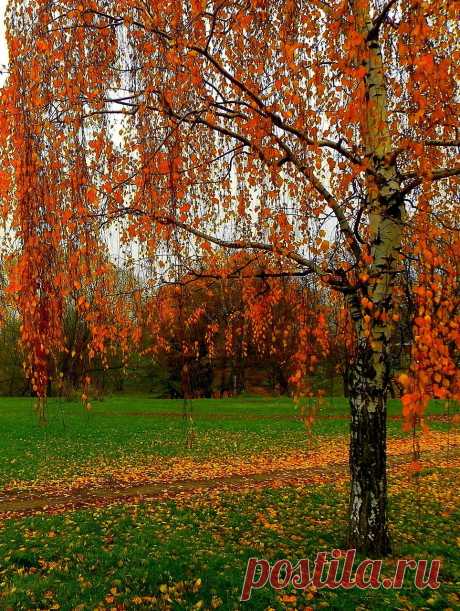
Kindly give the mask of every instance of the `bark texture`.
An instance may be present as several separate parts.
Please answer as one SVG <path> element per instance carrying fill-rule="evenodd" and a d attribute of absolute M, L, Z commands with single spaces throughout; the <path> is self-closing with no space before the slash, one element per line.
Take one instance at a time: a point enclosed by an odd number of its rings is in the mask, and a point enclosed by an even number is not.
<path fill-rule="evenodd" d="M 390 552 L 387 519 L 386 446 L 386 403 L 391 380 L 391 360 L 389 352 L 393 330 L 392 315 L 394 286 L 399 264 L 404 213 L 404 203 L 392 140 L 388 126 L 388 97 L 386 89 L 384 66 L 378 31 L 370 14 L 370 3 L 365 0 L 351 0 L 357 29 L 363 41 L 358 59 L 366 69 L 365 80 L 365 108 L 360 130 L 370 169 L 366 181 L 366 212 L 368 219 L 368 245 L 371 262 L 366 270 L 370 281 L 350 299 L 350 307 L 355 326 L 357 342 L 355 362 L 352 367 L 350 386 L 351 425 L 350 454 L 351 487 L 349 523 L 349 545 L 367 554 L 381 556 Z"/>
<path fill-rule="evenodd" d="M 351 411 L 350 450 L 349 458 L 350 462 L 351 484 L 349 517 L 349 546 L 369 555 L 384 556 L 390 552 L 390 543 L 387 525 L 386 437 L 386 406 L 387 390 L 378 384 L 379 377 L 373 366 L 373 356 L 363 341 L 351 372 L 351 390 L 349 399 Z M 389 370 L 385 363 L 381 363 L 386 372 L 385 379 L 387 379 Z"/>

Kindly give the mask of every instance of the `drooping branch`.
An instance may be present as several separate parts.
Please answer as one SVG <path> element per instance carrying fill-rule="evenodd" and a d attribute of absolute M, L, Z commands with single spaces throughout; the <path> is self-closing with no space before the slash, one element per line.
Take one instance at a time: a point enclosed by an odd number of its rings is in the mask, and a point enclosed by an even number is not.
<path fill-rule="evenodd" d="M 334 213 L 341 230 L 347 240 L 356 259 L 360 259 L 361 251 L 359 244 L 348 221 L 342 208 L 329 191 L 315 175 L 311 168 L 302 163 L 294 154 L 290 148 L 282 141 L 278 141 L 279 145 L 282 147 L 286 154 L 286 159 L 292 162 L 309 181 L 322 196 Z"/>
<path fill-rule="evenodd" d="M 424 141 L 425 146 L 444 147 L 460 147 L 460 139 L 458 138 L 456 139 L 442 141 L 444 140 L 430 140 Z"/>
<path fill-rule="evenodd" d="M 457 167 L 449 168 L 440 168 L 436 170 L 433 171 L 431 175 L 433 181 L 434 180 L 438 180 L 458 175 L 460 175 L 460 166 L 455 166 Z"/>
<path fill-rule="evenodd" d="M 204 56 L 224 78 L 230 82 L 239 90 L 248 96 L 257 106 L 263 113 L 267 117 L 271 119 L 274 125 L 286 132 L 296 136 L 304 143 L 313 146 L 329 148 L 338 152 L 348 160 L 357 165 L 362 165 L 362 160 L 355 153 L 343 146 L 340 142 L 336 142 L 328 139 L 315 139 L 311 137 L 305 132 L 287 124 L 280 115 L 270 110 L 262 100 L 260 96 L 255 93 L 239 79 L 232 74 L 210 54 L 207 48 L 203 49 L 198 46 L 190 46 L 189 49 Z"/>
<path fill-rule="evenodd" d="M 247 137 L 226 127 L 214 123 L 200 116 L 194 116 L 194 113 L 190 113 L 189 116 L 181 116 L 174 112 L 170 105 L 164 101 L 166 110 L 170 116 L 182 122 L 186 122 L 194 124 L 201 124 L 224 135 L 231 137 L 242 143 L 251 149 L 255 150 L 261 160 L 269 166 L 276 165 L 280 167 L 290 160 L 293 163 L 321 196 L 333 211 L 339 224 L 340 228 L 347 240 L 356 259 L 360 257 L 361 250 L 358 242 L 347 220 L 343 210 L 330 192 L 314 173 L 311 168 L 300 162 L 288 146 L 279 138 L 274 138 L 286 155 L 276 161 L 268 160 L 264 152 Z"/>
<path fill-rule="evenodd" d="M 225 274 L 225 279 L 251 279 L 255 278 L 259 279 L 280 278 L 301 277 L 305 277 L 312 274 L 314 272 L 310 269 L 306 269 L 301 271 L 269 272 L 264 271 L 256 273 L 248 274 L 235 273 Z M 201 273 L 194 270 L 188 272 L 197 278 L 214 279 L 221 279 L 222 275 L 205 273 Z"/>
<path fill-rule="evenodd" d="M 297 272 L 266 273 L 259 277 L 277 277 L 304 276 L 310 274 L 315 274 L 326 284 L 335 290 L 345 293 L 353 292 L 354 288 L 348 284 L 345 276 L 339 272 L 344 270 L 338 270 L 337 273 L 329 269 L 323 269 L 314 261 L 305 257 L 299 253 L 284 247 L 262 242 L 256 242 L 248 240 L 226 240 L 197 229 L 189 224 L 178 220 L 172 216 L 160 215 L 155 215 L 139 209 L 127 207 L 116 210 L 118 215 L 148 216 L 157 223 L 164 225 L 172 225 L 182 230 L 203 240 L 219 246 L 226 249 L 237 250 L 253 250 L 272 253 L 280 255 L 298 264 L 307 269 Z M 249 277 L 256 277 L 253 274 Z"/>
<path fill-rule="evenodd" d="M 285 257 L 309 269 L 318 275 L 326 275 L 326 272 L 320 269 L 315 262 L 294 251 L 281 247 L 276 247 L 270 243 L 248 241 L 244 240 L 226 240 L 197 229 L 191 225 L 181 221 L 171 216 L 151 214 L 139 209 L 126 207 L 118 210 L 118 214 L 128 214 L 136 216 L 149 216 L 156 222 L 163 225 L 173 225 L 203 240 L 228 249 L 243 250 L 256 250 L 280 254 Z"/>
<path fill-rule="evenodd" d="M 440 168 L 432 172 L 428 179 L 432 181 L 436 181 L 447 178 L 455 176 L 460 175 L 460 165 L 452 168 Z M 402 195 L 406 195 L 418 186 L 421 185 L 426 178 L 419 176 L 414 172 L 403 174 L 402 179 L 405 180 L 413 179 L 401 190 Z"/>

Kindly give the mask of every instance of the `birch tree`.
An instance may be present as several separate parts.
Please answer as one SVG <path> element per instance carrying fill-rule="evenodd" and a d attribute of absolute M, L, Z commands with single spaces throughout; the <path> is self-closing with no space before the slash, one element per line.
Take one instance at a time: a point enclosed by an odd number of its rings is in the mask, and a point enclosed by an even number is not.
<path fill-rule="evenodd" d="M 422 261 L 429 249 L 415 251 L 423 226 L 440 227 L 455 243 L 458 206 L 458 35 L 454 3 L 442 0 L 200 0 L 10 0 L 8 23 L 10 74 L 2 93 L 2 165 L 1 180 L 3 216 L 19 240 L 20 248 L 10 276 L 9 290 L 16 296 L 23 318 L 22 339 L 29 356 L 27 367 L 39 395 L 44 395 L 52 353 L 62 345 L 62 301 L 75 293 L 78 307 L 89 315 L 95 345 L 104 346 L 111 328 L 122 329 L 122 307 L 114 320 L 105 273 L 110 254 L 105 231 L 117 223 L 124 242 L 138 241 L 138 252 L 158 281 L 170 278 L 174 264 L 199 275 L 200 259 L 222 249 L 244 251 L 271 261 L 270 275 L 313 275 L 323 287 L 343 293 L 352 321 L 354 347 L 349 401 L 351 410 L 349 544 L 366 553 L 385 554 L 390 549 L 387 521 L 386 442 L 386 404 L 391 374 L 390 341 L 397 318 L 395 289 L 405 256 Z M 458 298 L 455 274 L 443 270 L 441 252 L 433 273 L 451 277 L 449 299 Z M 96 311 L 88 307 L 81 292 L 89 284 L 98 285 Z M 449 396 L 456 396 L 456 368 L 452 364 Z"/>

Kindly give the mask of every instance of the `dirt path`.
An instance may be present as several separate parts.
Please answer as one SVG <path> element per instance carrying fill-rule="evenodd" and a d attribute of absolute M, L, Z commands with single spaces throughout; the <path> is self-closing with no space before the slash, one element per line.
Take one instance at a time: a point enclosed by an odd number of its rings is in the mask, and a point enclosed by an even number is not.
<path fill-rule="evenodd" d="M 31 496 L 25 498 L 18 495 L 9 499 L 3 498 L 0 502 L 0 515 L 5 513 L 39 511 L 51 508 L 64 507 L 79 507 L 106 504 L 116 501 L 131 499 L 142 500 L 159 498 L 163 499 L 177 497 L 184 493 L 190 493 L 201 492 L 216 489 L 238 489 L 251 487 L 258 484 L 264 485 L 281 481 L 285 483 L 292 482 L 314 483 L 332 481 L 339 475 L 346 473 L 346 463 L 326 468 L 313 468 L 278 470 L 254 473 L 247 475 L 232 475 L 224 477 L 197 479 L 186 479 L 169 482 L 153 482 L 149 484 L 116 488 L 100 487 L 76 490 L 68 494 L 57 496 Z"/>
<path fill-rule="evenodd" d="M 313 485 L 346 481 L 348 466 L 345 460 L 318 466 L 279 468 L 218 477 L 173 479 L 168 481 L 155 480 L 137 485 L 125 485 L 115 480 L 111 486 L 93 486 L 52 493 L 34 493 L 33 490 L 16 493 L 12 492 L 0 494 L 0 519 L 43 512 L 52 513 L 79 508 L 102 506 L 129 500 L 136 502 L 155 499 L 162 500 L 170 499 L 217 490 L 243 490 L 256 487 L 292 485 L 297 484 Z M 440 469 L 460 467 L 460 458 L 450 457 L 446 463 L 446 452 L 434 451 L 425 457 L 423 465 Z M 390 472 L 409 470 L 413 455 L 406 451 L 389 456 L 389 464 Z"/>

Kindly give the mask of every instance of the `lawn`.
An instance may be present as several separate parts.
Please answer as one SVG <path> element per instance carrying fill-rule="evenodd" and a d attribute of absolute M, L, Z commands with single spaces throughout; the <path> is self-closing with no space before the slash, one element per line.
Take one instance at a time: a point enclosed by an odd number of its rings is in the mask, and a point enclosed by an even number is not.
<path fill-rule="evenodd" d="M 441 558 L 440 590 L 418 590 L 408 581 L 402 590 L 274 590 L 268 587 L 255 591 L 249 603 L 238 602 L 248 558 L 313 559 L 317 552 L 345 547 L 347 499 L 346 450 L 348 424 L 345 399 L 328 399 L 318 410 L 312 434 L 308 435 L 289 399 L 195 400 L 192 407 L 195 436 L 192 448 L 186 448 L 187 424 L 182 417 L 183 402 L 121 396 L 94 403 L 88 413 L 78 404 L 54 399 L 49 402 L 47 427 L 38 427 L 30 399 L 0 399 L 0 512 L 2 499 L 58 499 L 60 503 L 22 514 L 0 513 L 0 609 L 296 609 L 308 608 L 359 609 L 445 609 L 457 607 L 459 574 L 456 493 L 459 481 L 455 451 L 456 425 L 436 420 L 429 422 L 433 435 L 422 458 L 422 471 L 415 474 L 409 469 L 411 437 L 401 431 L 401 421 L 390 418 L 401 411 L 397 401 L 389 402 L 390 520 L 394 544 L 393 557 L 384 563 L 384 571 L 392 572 L 396 557 Z M 433 402 L 429 412 L 438 416 L 445 412 L 445 405 Z M 253 474 L 270 472 L 268 481 L 258 481 Z M 134 494 L 132 486 L 141 486 L 145 494 Z M 84 496 L 93 489 L 100 491 L 96 498 Z M 112 499 L 111 492 L 121 491 L 127 495 Z"/>
<path fill-rule="evenodd" d="M 194 400 L 192 406 L 197 441 L 190 450 L 184 443 L 188 428 L 182 417 L 183 402 L 179 400 L 163 400 L 132 396 L 119 396 L 93 402 L 91 411 L 84 411 L 80 403 L 50 398 L 47 411 L 48 426 L 39 427 L 33 409 L 33 398 L 0 398 L 0 486 L 14 480 L 32 480 L 38 478 L 57 478 L 83 474 L 106 463 L 110 464 L 156 456 L 164 457 L 191 456 L 204 461 L 216 456 L 251 455 L 266 451 L 276 454 L 307 447 L 310 441 L 303 424 L 297 417 L 299 413 L 289 398 L 264 399 L 260 398 Z M 325 438 L 348 435 L 348 405 L 344 398 L 330 398 L 320 405 L 313 431 L 316 437 Z M 403 436 L 401 421 L 389 419 L 389 436 Z M 440 402 L 431 402 L 429 413 L 442 415 L 446 409 Z M 400 415 L 401 409 L 398 401 L 389 401 L 389 416 Z M 434 430 L 447 430 L 448 425 L 434 420 L 429 427 Z"/>

